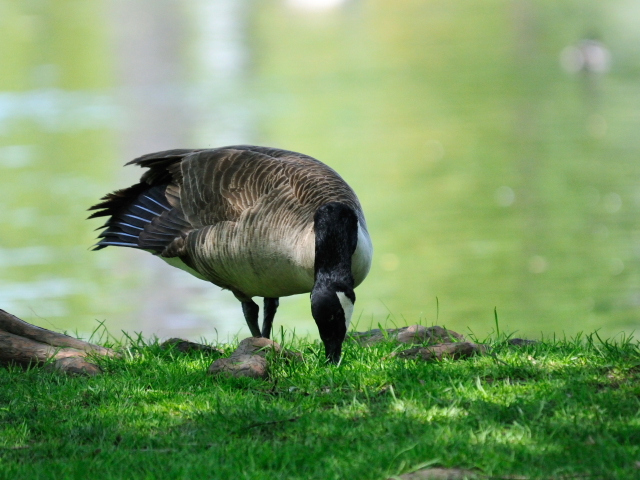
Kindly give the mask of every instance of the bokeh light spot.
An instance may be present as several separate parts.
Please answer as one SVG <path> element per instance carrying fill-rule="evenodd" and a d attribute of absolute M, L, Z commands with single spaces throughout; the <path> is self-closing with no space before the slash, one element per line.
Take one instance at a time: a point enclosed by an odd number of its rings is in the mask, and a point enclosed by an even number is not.
<path fill-rule="evenodd" d="M 610 213 L 614 213 L 618 212 L 621 208 L 622 204 L 622 200 L 619 194 L 613 192 L 606 194 L 603 198 L 603 206 L 606 212 Z"/>
<path fill-rule="evenodd" d="M 498 205 L 504 207 L 509 207 L 514 203 L 515 199 L 515 192 L 510 187 L 506 186 L 502 186 L 495 190 L 495 199 Z"/>
<path fill-rule="evenodd" d="M 544 273 L 548 268 L 548 262 L 543 256 L 535 255 L 530 258 L 529 263 L 529 268 L 530 272 L 537 274 Z"/>
<path fill-rule="evenodd" d="M 605 73 L 609 71 L 611 60 L 611 55 L 608 49 L 601 42 L 590 39 L 584 39 L 576 45 L 567 46 L 562 51 L 560 55 L 560 65 L 566 72 L 574 74 L 582 71 L 588 73 Z"/>

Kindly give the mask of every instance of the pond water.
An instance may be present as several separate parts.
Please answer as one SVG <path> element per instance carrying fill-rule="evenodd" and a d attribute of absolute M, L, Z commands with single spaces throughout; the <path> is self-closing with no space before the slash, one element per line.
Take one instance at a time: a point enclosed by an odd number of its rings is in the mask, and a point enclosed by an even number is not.
<path fill-rule="evenodd" d="M 355 312 L 360 330 L 371 325 L 440 324 L 482 336 L 493 330 L 496 306 L 502 329 L 533 337 L 599 331 L 603 337 L 632 333 L 640 324 L 640 3 L 633 1 L 488 2 L 324 0 L 253 2 L 237 0 L 77 0 L 66 2 L 0 0 L 0 307 L 36 325 L 88 335 L 101 323 L 117 338 L 122 330 L 150 336 L 219 339 L 248 334 L 238 302 L 227 292 L 191 277 L 142 252 L 113 248 L 92 252 L 98 220 L 86 221 L 87 209 L 106 193 L 136 181 L 141 171 L 121 165 L 138 155 L 165 149 L 250 143 L 274 146 L 307 153 L 334 167 L 356 190 L 364 207 L 375 248 L 374 264 L 369 277 L 359 289 Z M 316 334 L 306 295 L 283 299 L 275 324 L 302 334 Z"/>

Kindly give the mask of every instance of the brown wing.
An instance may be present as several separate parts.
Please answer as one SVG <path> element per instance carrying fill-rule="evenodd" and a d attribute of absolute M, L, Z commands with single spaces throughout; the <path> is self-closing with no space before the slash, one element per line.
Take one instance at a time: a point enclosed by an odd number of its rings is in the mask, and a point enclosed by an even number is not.
<path fill-rule="evenodd" d="M 223 221 L 236 221 L 242 213 L 258 204 L 261 199 L 275 190 L 286 191 L 286 201 L 297 202 L 314 212 L 320 206 L 333 200 L 346 203 L 362 216 L 358 200 L 354 192 L 334 170 L 311 157 L 290 151 L 254 146 L 232 146 L 213 150 L 202 151 L 189 156 L 181 164 L 182 183 L 180 194 L 182 207 L 186 217 L 195 228 L 214 224 Z"/>

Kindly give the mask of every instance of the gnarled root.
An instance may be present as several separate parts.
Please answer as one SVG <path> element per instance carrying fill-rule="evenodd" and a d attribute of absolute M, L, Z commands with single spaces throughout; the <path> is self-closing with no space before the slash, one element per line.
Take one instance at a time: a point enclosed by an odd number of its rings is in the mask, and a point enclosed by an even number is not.
<path fill-rule="evenodd" d="M 94 375 L 101 373 L 101 368 L 85 359 L 86 355 L 94 355 L 117 356 L 115 351 L 29 324 L 9 313 L 0 309 L 0 364 L 18 364 L 24 366 L 35 365 L 40 366 L 45 364 L 50 368 L 67 373 L 73 374 Z"/>

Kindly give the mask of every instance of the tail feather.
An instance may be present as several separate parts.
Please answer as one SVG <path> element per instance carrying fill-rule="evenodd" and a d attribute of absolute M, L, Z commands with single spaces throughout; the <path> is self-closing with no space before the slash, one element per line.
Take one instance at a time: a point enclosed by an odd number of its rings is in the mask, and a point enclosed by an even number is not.
<path fill-rule="evenodd" d="M 113 222 L 113 225 L 115 225 L 119 226 L 122 231 L 126 233 L 137 235 L 143 230 L 143 227 L 136 226 L 129 223 L 121 222 Z"/>
<path fill-rule="evenodd" d="M 102 202 L 90 209 L 97 211 L 88 218 L 111 215 L 110 219 L 103 225 L 104 230 L 98 235 L 99 240 L 94 246 L 93 250 L 99 250 L 108 246 L 121 246 L 149 250 L 156 254 L 160 254 L 176 239 L 186 235 L 192 227 L 184 218 L 180 210 L 170 205 L 165 194 L 168 184 L 151 186 L 141 183 L 126 189 L 117 191 L 104 197 Z"/>
<path fill-rule="evenodd" d="M 93 218 L 105 216 L 110 217 L 103 226 L 98 228 L 103 230 L 98 237 L 99 241 L 93 246 L 95 251 L 110 246 L 123 246 L 147 250 L 168 256 L 178 255 L 179 249 L 174 242 L 185 237 L 194 227 L 185 219 L 180 202 L 180 189 L 179 185 L 181 177 L 180 162 L 187 156 L 201 150 L 180 149 L 153 153 L 141 156 L 127 163 L 149 169 L 142 175 L 140 182 L 128 188 L 116 191 L 105 196 L 101 202 L 88 210 L 97 210 L 88 218 Z"/>

